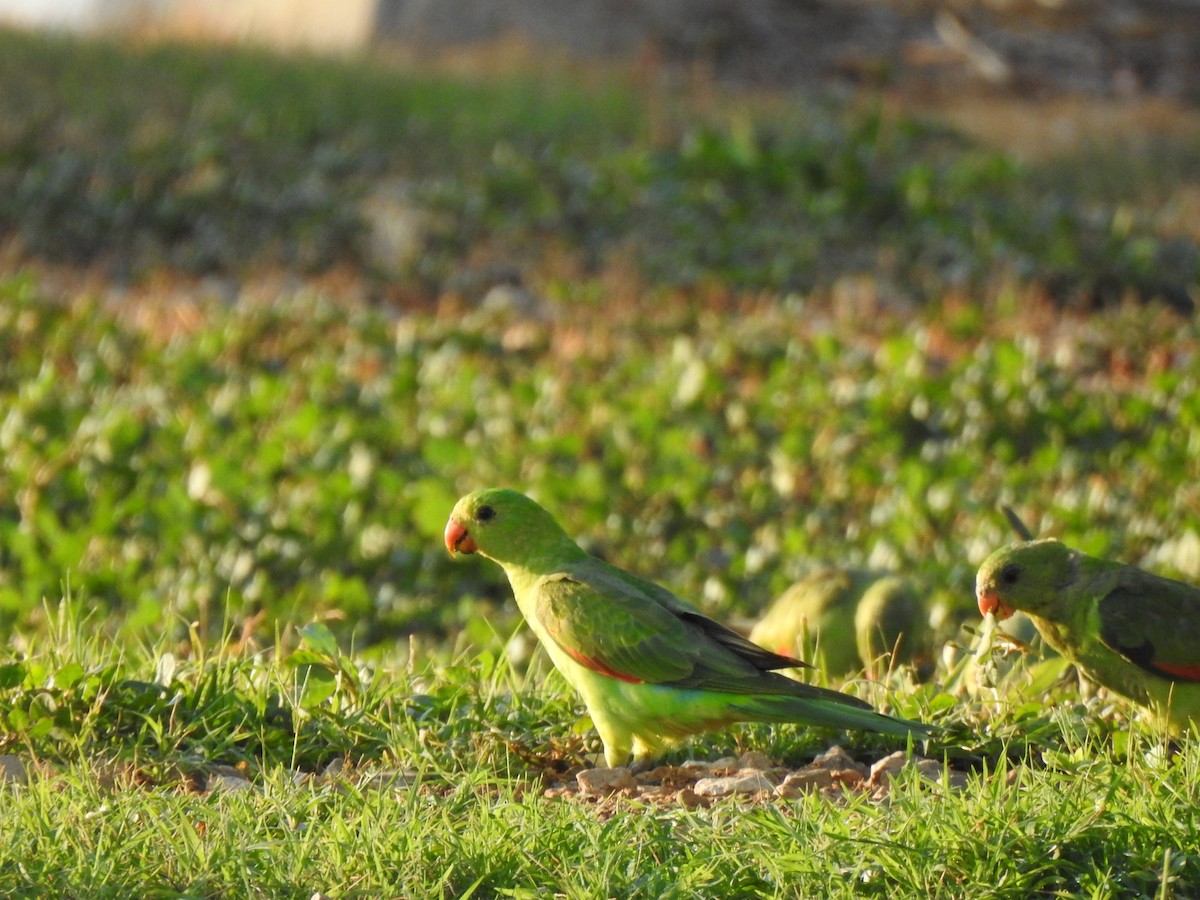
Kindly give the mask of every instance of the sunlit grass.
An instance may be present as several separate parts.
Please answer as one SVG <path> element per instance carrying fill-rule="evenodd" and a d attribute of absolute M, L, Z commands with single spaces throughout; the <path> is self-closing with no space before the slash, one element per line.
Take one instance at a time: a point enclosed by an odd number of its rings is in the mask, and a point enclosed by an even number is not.
<path fill-rule="evenodd" d="M 178 663 L 168 676 L 158 652 L 122 651 L 82 636 L 80 614 L 64 609 L 52 632 L 30 643 L 23 664 L 44 673 L 41 683 L 3 681 L 4 709 L 21 708 L 32 695 L 74 713 L 47 733 L 8 726 L 2 750 L 24 760 L 29 783 L 0 786 L 0 893 L 66 896 L 409 896 L 696 896 L 1027 896 L 1040 892 L 1076 896 L 1187 896 L 1200 885 L 1200 759 L 1190 743 L 1171 750 L 1140 723 L 1115 721 L 1089 734 L 1072 714 L 1048 718 L 1034 753 L 984 755 L 961 791 L 923 781 L 910 770 L 894 784 L 885 802 L 850 793 L 840 803 L 815 795 L 761 805 L 730 798 L 701 809 L 617 799 L 603 803 L 542 799 L 542 773 L 586 764 L 583 745 L 573 738 L 574 704 L 556 679 L 531 683 L 483 655 L 419 668 L 386 660 L 351 692 L 344 683 L 318 700 L 305 692 L 294 653 L 239 654 L 218 646 Z M 679 753 L 713 757 L 733 747 L 754 747 L 800 765 L 837 736 L 819 730 L 765 725 L 697 739 Z M 157 685 L 178 711 L 159 717 L 153 706 L 135 709 L 116 687 L 123 682 Z M 355 666 L 317 630 L 303 646 L 316 655 L 330 650 L 327 672 Z M 963 730 L 984 726 L 975 702 L 964 698 L 943 721 Z M 113 667 L 119 672 L 81 708 L 87 680 Z M 269 711 L 278 706 L 291 716 L 272 722 Z M 847 744 L 860 754 L 868 743 L 854 737 Z"/>

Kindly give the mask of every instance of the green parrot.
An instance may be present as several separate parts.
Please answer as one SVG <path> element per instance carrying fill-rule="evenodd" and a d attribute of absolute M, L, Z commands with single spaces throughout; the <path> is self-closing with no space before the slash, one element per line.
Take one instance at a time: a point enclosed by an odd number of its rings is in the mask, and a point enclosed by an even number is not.
<path fill-rule="evenodd" d="M 831 676 L 847 676 L 861 669 L 854 624 L 855 612 L 859 600 L 878 575 L 869 571 L 826 568 L 814 571 L 793 584 L 779 596 L 750 632 L 750 640 L 783 656 L 801 656 Z"/>
<path fill-rule="evenodd" d="M 499 564 L 505 571 L 522 614 L 564 677 L 581 695 L 603 743 L 605 760 L 610 768 L 632 763 L 641 769 L 672 744 L 688 736 L 738 721 L 803 722 L 830 727 L 867 729 L 900 736 L 922 736 L 931 730 L 928 726 L 879 714 L 859 699 L 832 690 L 806 685 L 772 671 L 802 665 L 799 660 L 767 651 L 711 619 L 665 589 L 588 555 L 567 535 L 548 512 L 523 494 L 509 489 L 487 489 L 468 494 L 455 504 L 443 536 L 450 553 L 477 553 Z"/>
<path fill-rule="evenodd" d="M 914 585 L 904 577 L 875 571 L 826 568 L 811 573 L 784 591 L 750 633 L 751 640 L 780 654 L 804 656 L 830 675 L 847 676 L 863 670 L 873 677 L 895 650 L 897 662 L 911 661 L 923 644 L 928 615 Z"/>
<path fill-rule="evenodd" d="M 1028 614 L 1047 643 L 1076 665 L 1092 680 L 1150 708 L 1179 730 L 1200 721 L 1200 588 L 1152 574 L 1131 566 L 1088 556 L 1051 539 L 1020 542 L 990 554 L 975 577 L 979 610 L 1003 620 L 1018 610 Z"/>
<path fill-rule="evenodd" d="M 860 660 L 867 674 L 874 676 L 886 671 L 890 665 L 913 662 L 925 653 L 929 627 L 929 613 L 914 583 L 903 576 L 891 574 L 878 577 L 864 592 L 856 608 L 854 620 L 856 643 Z"/>

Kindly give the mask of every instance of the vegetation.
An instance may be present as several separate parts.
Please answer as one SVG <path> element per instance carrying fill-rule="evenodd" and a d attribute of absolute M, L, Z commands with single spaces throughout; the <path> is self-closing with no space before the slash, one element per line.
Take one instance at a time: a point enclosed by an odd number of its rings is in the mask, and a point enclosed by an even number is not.
<path fill-rule="evenodd" d="M 562 684 L 519 673 L 487 651 L 419 675 L 394 663 L 364 664 L 329 648 L 321 628 L 308 628 L 296 653 L 244 653 L 228 645 L 186 658 L 158 648 L 131 647 L 119 657 L 69 606 L 54 613 L 45 637 L 27 646 L 21 662 L 0 668 L 7 749 L 30 761 L 29 784 L 1 786 L 0 821 L 9 837 L 0 848 L 0 893 L 107 897 L 149 892 L 166 896 L 539 896 L 850 896 L 1188 896 L 1200 882 L 1197 814 L 1200 780 L 1194 743 L 1171 752 L 1143 726 L 1098 705 L 1080 706 L 1066 683 L 1028 703 L 1037 716 L 1003 705 L 998 726 L 1033 740 L 1023 754 L 978 756 L 964 788 L 957 791 L 910 776 L 896 780 L 883 803 L 851 792 L 839 803 L 817 794 L 767 803 L 727 798 L 696 807 L 614 800 L 546 800 L 539 782 L 579 767 L 584 749 Z M 825 745 L 808 729 L 757 727 L 716 734 L 691 749 L 715 755 L 752 747 L 783 760 L 802 760 Z M 955 713 L 986 734 L 980 705 L 962 702 Z"/>
<path fill-rule="evenodd" d="M 701 119 L 679 114 L 671 103 L 639 103 L 637 96 L 662 92 L 652 83 L 624 87 L 510 77 L 475 85 L 366 65 L 303 59 L 283 62 L 260 53 L 153 45 L 140 49 L 0 33 L 0 226 L 36 257 L 104 266 L 115 277 L 136 279 L 165 266 L 196 273 L 241 273 L 249 266 L 278 265 L 309 272 L 369 258 L 363 202 L 386 184 L 426 217 L 421 252 L 395 261 L 407 277 L 435 292 L 483 257 L 537 273 L 591 273 L 631 265 L 653 285 L 686 287 L 716 281 L 742 290 L 825 290 L 845 276 L 870 276 L 884 295 L 905 303 L 936 301 L 948 290 L 997 293 L 1009 284 L 1036 285 L 1061 300 L 1096 305 L 1135 295 L 1190 309 L 1200 266 L 1196 235 L 1108 195 L 1092 195 L 1073 173 L 1040 177 L 1005 155 L 972 146 L 943 127 L 906 118 L 884 117 L 874 105 L 843 113 L 815 100 L 754 117 L 752 104 Z M 1139 174 L 1162 191 L 1167 171 L 1186 181 L 1198 175 L 1192 146 Z"/>
<path fill-rule="evenodd" d="M 998 504 L 1013 504 L 1038 533 L 1177 577 L 1200 579 L 1200 332 L 1178 312 L 1198 296 L 1194 237 L 1157 228 L 1154 215 L 1036 184 L 1024 167 L 927 123 L 808 107 L 768 122 L 753 111 L 658 129 L 631 89 L 499 79 L 486 86 L 366 65 L 162 46 L 138 49 L 0 34 L 0 224 L 17 270 L 0 278 L 0 623 L 0 751 L 23 768 L 0 792 L 0 894 L 72 896 L 919 896 L 1189 896 L 1200 892 L 1200 756 L 1193 741 L 1172 743 L 1125 703 L 1083 691 L 1055 660 L 1035 664 L 974 633 L 973 571 L 989 550 L 1010 539 Z M 848 686 L 881 706 L 943 726 L 925 752 L 971 775 L 962 790 L 902 776 L 888 795 L 687 805 L 546 798 L 542 786 L 586 766 L 598 745 L 576 702 L 524 637 L 498 568 L 450 560 L 439 537 L 457 495 L 493 483 L 529 490 L 593 551 L 665 584 L 725 620 L 748 622 L 797 577 L 824 563 L 899 569 L 928 585 L 938 656 L 928 680 L 902 669 L 880 683 Z M 361 263 L 367 238 L 362 202 L 381 181 L 400 178 L 433 223 L 407 270 L 366 276 L 352 300 L 313 281 L 263 300 L 239 285 L 265 269 L 319 275 Z M 682 747 L 672 761 L 757 750 L 796 765 L 840 737 L 802 727 L 736 727 Z M 479 300 L 460 275 L 514 259 L 537 295 L 525 313 Z M 897 748 L 884 737 L 848 735 L 855 756 L 872 761 Z M 232 296 L 214 298 L 184 277 L 211 272 L 234 281 Z M 104 274 L 102 288 L 55 290 L 78 266 Z M 1053 299 L 1129 300 L 1084 316 Z"/>
<path fill-rule="evenodd" d="M 416 631 L 440 638 L 472 621 L 477 600 L 499 601 L 508 591 L 497 569 L 453 564 L 439 539 L 456 496 L 478 485 L 516 484 L 536 494 L 593 547 L 628 568 L 654 573 L 718 613 L 752 615 L 816 562 L 884 566 L 917 574 L 944 588 L 951 610 L 972 615 L 973 567 L 1008 534 L 996 505 L 1009 502 L 1080 549 L 1137 562 L 1157 552 L 1166 573 L 1194 576 L 1200 418 L 1191 325 L 1134 310 L 1039 339 L 997 336 L 973 310 L 881 336 L 852 327 L 816 327 L 802 300 L 787 301 L 734 321 L 713 315 L 590 331 L 586 344 L 577 343 L 577 322 L 508 324 L 484 313 L 450 321 L 341 307 L 321 297 L 294 296 L 272 305 L 207 306 L 197 331 L 162 342 L 94 302 L 50 302 L 25 278 L 0 284 L 0 339 L 3 343 L 0 509 L 0 604 L 7 627 L 30 624 L 65 589 L 105 612 L 106 628 L 172 629 L 181 641 L 194 620 L 209 638 L 227 621 L 300 622 L 326 617 L 345 640 L 363 648 Z"/>

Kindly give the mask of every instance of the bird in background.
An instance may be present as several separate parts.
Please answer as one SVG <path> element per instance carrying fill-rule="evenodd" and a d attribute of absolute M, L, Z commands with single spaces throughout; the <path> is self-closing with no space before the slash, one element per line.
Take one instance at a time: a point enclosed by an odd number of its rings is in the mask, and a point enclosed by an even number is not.
<path fill-rule="evenodd" d="M 890 573 L 858 569 L 819 568 L 793 584 L 776 600 L 750 632 L 749 639 L 780 654 L 800 656 L 831 676 L 850 676 L 861 671 L 874 678 L 893 664 L 910 662 L 924 649 L 928 628 L 928 613 L 916 586 L 906 577 Z"/>
<path fill-rule="evenodd" d="M 443 536 L 450 553 L 478 554 L 499 564 L 506 573 L 521 613 L 563 676 L 578 691 L 601 738 L 607 766 L 645 768 L 669 747 L 689 736 L 740 721 L 804 723 L 835 728 L 872 730 L 900 737 L 922 737 L 932 730 L 929 726 L 880 714 L 860 699 L 836 691 L 800 683 L 774 671 L 804 665 L 800 660 L 766 650 L 708 617 L 666 589 L 587 554 L 570 538 L 546 510 L 523 494 L 510 489 L 485 489 L 463 496 L 453 508 Z"/>
<path fill-rule="evenodd" d="M 1019 610 L 1027 614 L 1048 644 L 1076 665 L 1088 678 L 1152 710 L 1179 731 L 1200 721 L 1200 588 L 1128 565 L 1089 556 L 1051 539 L 1022 541 L 995 551 L 983 562 L 976 575 L 976 594 L 979 611 L 1002 620 Z"/>

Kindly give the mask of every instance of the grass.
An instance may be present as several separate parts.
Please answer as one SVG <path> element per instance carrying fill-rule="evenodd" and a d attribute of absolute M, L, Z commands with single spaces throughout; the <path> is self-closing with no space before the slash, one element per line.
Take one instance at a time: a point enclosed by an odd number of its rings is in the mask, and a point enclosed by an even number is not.
<path fill-rule="evenodd" d="M 972 784 L 974 799 L 947 801 L 905 784 L 887 809 L 861 804 L 834 807 L 820 801 L 747 809 L 732 804 L 699 812 L 616 809 L 603 818 L 585 806 L 543 803 L 536 795 L 517 796 L 510 784 L 483 791 L 464 785 L 440 794 L 416 788 L 296 787 L 284 773 L 266 780 L 259 791 L 216 797 L 99 788 L 91 772 L 76 770 L 14 796 L 4 823 L 18 827 L 0 856 L 4 885 L 17 891 L 36 889 L 60 896 L 115 896 L 130 890 L 175 895 L 311 897 L 316 890 L 334 896 L 594 896 L 681 897 L 718 893 L 724 896 L 1032 896 L 1169 896 L 1194 890 L 1195 861 L 1190 800 L 1151 791 L 1166 773 L 1137 770 L 1078 780 L 1066 794 L 1045 778 L 1000 793 Z M 54 832 L 37 826 L 38 812 L 49 806 L 67 814 Z M 1150 816 L 1166 816 L 1160 828 L 1135 824 Z M 1110 812 L 1110 803 L 1125 803 L 1125 812 Z M 1036 822 L 1036 834 L 1020 822 Z M 97 895 L 94 885 L 112 886 Z"/>
<path fill-rule="evenodd" d="M 1128 722 L 1123 751 L 1114 748 L 1112 731 L 1088 735 L 1071 728 L 1082 719 L 1056 717 L 1053 738 L 1043 732 L 1042 758 L 985 760 L 961 792 L 902 776 L 884 804 L 856 795 L 836 804 L 815 795 L 760 805 L 727 799 L 697 810 L 617 799 L 593 803 L 543 800 L 540 771 L 579 763 L 582 746 L 563 746 L 573 713 L 560 682 L 530 684 L 507 665 L 466 658 L 418 675 L 391 662 L 368 668 L 334 651 L 327 669 L 356 672 L 318 700 L 307 691 L 295 654 L 238 652 L 232 647 L 165 666 L 163 650 L 119 650 L 96 638 L 77 609 L 54 610 L 51 633 L 27 647 L 25 683 L 3 690 L 9 725 L 3 749 L 38 762 L 28 785 L 1 787 L 0 893 L 7 895 L 102 896 L 478 896 L 860 896 L 1190 896 L 1200 885 L 1199 756 L 1190 742 L 1169 756 L 1146 726 Z M 699 744 L 717 754 L 734 739 L 797 761 L 826 746 L 828 734 L 783 726 L 720 734 Z M 33 699 L 72 712 L 61 733 L 13 730 L 11 712 Z M 227 790 L 211 783 L 216 772 L 232 772 L 246 790 Z M 139 699 L 148 690 L 167 701 L 169 713 Z M 316 631 L 305 646 L 312 653 L 328 637 Z"/>
<path fill-rule="evenodd" d="M 1200 578 L 1198 325 L 1177 312 L 1197 298 L 1195 245 L 1122 192 L 983 150 L 935 124 L 811 103 L 766 120 L 750 105 L 696 119 L 675 108 L 665 129 L 628 84 L 457 81 L 361 63 L 279 59 L 250 51 L 86 43 L 0 34 L 0 221 L 13 262 L 0 278 L 0 752 L 20 759 L 29 783 L 0 785 L 0 895 L 349 897 L 1194 896 L 1200 893 L 1200 758 L 1193 741 L 1173 745 L 1125 703 L 1082 690 L 1060 661 L 1027 659 L 974 632 L 973 569 L 1010 534 L 997 506 L 1012 503 L 1038 533 L 1177 577 Z M 440 533 L 456 497 L 486 484 L 516 484 L 537 496 L 589 549 L 671 587 L 721 619 L 747 622 L 797 577 L 824 563 L 897 569 L 925 584 L 933 625 L 931 673 L 847 686 L 879 706 L 943 726 L 924 752 L 972 775 L 963 791 L 902 775 L 888 797 L 681 804 L 548 799 L 542 787 L 591 763 L 599 742 L 574 697 L 529 643 L 495 566 L 449 560 Z M 384 279 L 361 271 L 364 197 L 395 178 L 438 220 L 417 266 Z M 867 761 L 896 749 L 888 739 L 786 726 L 743 726 L 693 740 L 669 760 L 760 752 L 798 766 L 839 739 Z M 472 275 L 514 259 L 538 297 L 534 316 L 479 305 Z M 294 272 L 310 280 L 261 296 L 254 272 Z M 224 298 L 189 279 L 205 273 L 231 280 Z M 329 288 L 350 267 L 357 291 Z M 75 266 L 105 276 L 83 290 Z"/>

